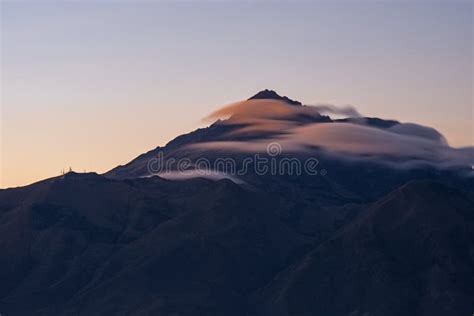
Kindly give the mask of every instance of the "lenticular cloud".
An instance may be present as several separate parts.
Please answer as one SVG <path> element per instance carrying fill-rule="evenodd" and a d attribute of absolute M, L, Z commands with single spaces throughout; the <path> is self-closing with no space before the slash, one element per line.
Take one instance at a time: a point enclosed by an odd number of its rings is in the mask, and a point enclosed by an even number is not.
<path fill-rule="evenodd" d="M 351 159 L 376 159 L 380 161 L 407 167 L 417 164 L 428 164 L 440 167 L 471 167 L 474 163 L 474 147 L 464 148 L 454 148 L 449 146 L 444 136 L 432 128 L 412 123 L 400 123 L 396 121 L 386 121 L 378 119 L 363 119 L 355 108 L 351 107 L 338 108 L 331 105 L 309 106 L 296 106 L 277 100 L 262 99 L 238 102 L 224 107 L 210 114 L 205 120 L 218 119 L 224 119 L 217 124 L 229 125 L 235 127 L 228 135 L 218 141 L 199 143 L 191 146 L 196 149 L 236 151 L 243 152 L 264 152 L 269 142 L 278 142 L 286 152 L 299 152 L 310 153 L 316 149 Z M 349 116 L 352 118 L 341 120 L 332 120 L 320 112 Z M 244 134 L 248 136 L 254 134 L 255 137 L 242 140 L 237 137 Z"/>

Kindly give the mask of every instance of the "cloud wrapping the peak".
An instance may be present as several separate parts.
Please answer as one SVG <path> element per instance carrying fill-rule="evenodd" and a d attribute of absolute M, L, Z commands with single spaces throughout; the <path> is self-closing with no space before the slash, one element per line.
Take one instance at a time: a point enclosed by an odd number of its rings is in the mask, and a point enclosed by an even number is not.
<path fill-rule="evenodd" d="M 228 123 L 247 123 L 248 120 L 262 119 L 283 120 L 292 120 L 299 115 L 305 115 L 311 117 L 319 117 L 320 113 L 315 108 L 308 106 L 295 106 L 279 100 L 265 99 L 251 99 L 230 104 L 221 108 L 204 118 L 204 121 L 210 121 L 218 119 L 228 119 Z"/>
<path fill-rule="evenodd" d="M 379 121 L 391 123 L 378 126 L 370 124 L 369 120 L 361 117 L 359 112 L 354 107 L 348 106 L 340 108 L 329 104 L 313 106 L 294 106 L 281 101 L 264 99 L 238 102 L 224 107 L 212 113 L 206 119 L 229 118 L 223 124 L 233 124 L 238 126 L 234 131 L 226 135 L 218 141 L 202 143 L 191 145 L 193 149 L 207 150 L 236 151 L 249 153 L 258 152 L 264 153 L 269 142 L 278 142 L 286 152 L 299 152 L 310 153 L 318 148 L 348 159 L 374 159 L 378 161 L 408 167 L 421 164 L 428 164 L 440 167 L 456 167 L 460 166 L 469 167 L 474 164 L 473 148 L 467 148 L 459 149 L 450 147 L 443 135 L 433 128 L 411 123 L 399 123 L 395 121 Z M 357 118 L 352 120 L 337 122 L 320 115 L 320 112 L 344 115 Z M 235 139 L 235 135 L 258 135 L 248 140 Z"/>
<path fill-rule="evenodd" d="M 388 128 L 389 131 L 402 135 L 406 135 L 428 139 L 442 144 L 447 145 L 447 141 L 443 135 L 433 128 L 420 125 L 412 123 L 401 123 Z"/>

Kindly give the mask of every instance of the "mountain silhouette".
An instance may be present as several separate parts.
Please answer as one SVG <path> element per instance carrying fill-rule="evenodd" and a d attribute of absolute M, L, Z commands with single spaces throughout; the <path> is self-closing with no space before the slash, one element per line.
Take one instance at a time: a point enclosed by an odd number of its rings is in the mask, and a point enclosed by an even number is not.
<path fill-rule="evenodd" d="M 256 94 L 253 96 L 249 98 L 249 100 L 256 99 L 267 99 L 280 100 L 292 105 L 301 106 L 302 104 L 301 102 L 297 101 L 291 99 L 286 96 L 281 96 L 273 90 L 266 89 L 261 91 L 260 91 Z"/>
<path fill-rule="evenodd" d="M 463 166 L 419 162 L 420 157 L 395 156 L 343 155 L 311 143 L 303 149 L 258 152 L 263 157 L 278 163 L 290 161 L 302 163 L 317 156 L 317 173 L 262 173 L 252 164 L 234 177 L 205 179 L 198 174 L 176 180 L 166 179 L 166 173 L 150 172 L 150 161 L 161 156 L 164 162 L 184 158 L 194 162 L 200 158 L 212 163 L 222 158 L 231 159 L 239 169 L 269 140 L 284 140 L 291 136 L 279 127 L 281 123 L 297 131 L 320 126 L 362 126 L 361 131 L 379 131 L 382 136 L 396 134 L 396 141 L 413 141 L 408 132 L 421 130 L 395 121 L 376 118 L 349 118 L 336 120 L 300 108 L 308 107 L 266 89 L 249 100 L 258 100 L 257 104 L 244 102 L 244 106 L 264 105 L 270 99 L 269 108 L 283 110 L 284 116 L 251 118 L 240 121 L 224 119 L 173 140 L 103 174 L 71 172 L 23 187 L 0 190 L 0 313 L 7 315 L 228 315 L 332 315 L 336 316 L 471 315 L 474 308 L 474 178 Z M 423 129 L 412 138 L 424 145 L 437 144 L 431 130 Z M 242 147 L 228 149 L 229 144 Z"/>
<path fill-rule="evenodd" d="M 300 260 L 281 273 L 258 294 L 263 314 L 272 315 L 449 315 L 462 315 L 473 309 L 474 279 L 472 249 L 472 237 L 474 233 L 473 201 L 461 191 L 433 181 L 413 181 L 403 186 L 374 203 L 358 218 L 312 250 Z"/>

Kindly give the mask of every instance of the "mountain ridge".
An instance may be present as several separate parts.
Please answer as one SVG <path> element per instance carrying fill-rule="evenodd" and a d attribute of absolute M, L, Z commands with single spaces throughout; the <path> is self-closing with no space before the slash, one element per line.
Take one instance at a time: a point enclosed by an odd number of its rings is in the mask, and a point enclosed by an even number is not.
<path fill-rule="evenodd" d="M 274 90 L 266 89 L 260 91 L 248 99 L 249 100 L 262 99 L 268 99 L 279 100 L 292 105 L 298 106 L 302 106 L 302 103 L 298 101 L 290 99 L 289 97 L 285 96 L 281 96 L 276 92 Z"/>
<path fill-rule="evenodd" d="M 271 110 L 278 110 L 278 116 L 249 112 L 235 119 L 217 121 L 212 125 L 177 137 L 165 146 L 155 148 L 104 174 L 71 172 L 23 187 L 0 190 L 0 313 L 7 315 L 109 315 L 136 314 L 196 316 L 200 315 L 259 316 L 321 315 L 342 316 L 421 316 L 467 315 L 473 311 L 474 276 L 474 177 L 463 171 L 426 164 L 409 164 L 406 168 L 386 163 L 384 156 L 354 157 L 347 154 L 336 154 L 311 142 L 302 150 L 291 151 L 289 137 L 300 132 L 302 141 L 337 135 L 332 141 L 355 135 L 371 136 L 363 145 L 368 146 L 382 138 L 385 149 L 399 146 L 410 154 L 414 147 L 435 156 L 446 146 L 435 130 L 377 118 L 351 118 L 336 120 L 315 114 L 312 107 L 285 103 L 284 98 L 268 90 L 256 99 L 231 105 L 231 110 L 247 110 L 257 104 Z M 278 165 L 283 161 L 304 165 L 308 159 L 316 159 L 317 172 L 259 172 L 254 159 L 239 176 L 240 183 L 221 178 L 205 179 L 198 174 L 189 178 L 167 179 L 163 173 L 149 171 L 149 162 L 161 155 L 165 161 L 184 159 L 193 162 L 205 158 L 210 164 L 224 158 L 241 168 L 247 159 L 258 155 Z M 394 161 L 401 165 L 408 158 L 401 156 Z M 269 141 L 276 151 L 268 150 Z M 179 172 L 176 166 L 168 172 Z M 216 147 L 198 147 L 204 144 Z"/>

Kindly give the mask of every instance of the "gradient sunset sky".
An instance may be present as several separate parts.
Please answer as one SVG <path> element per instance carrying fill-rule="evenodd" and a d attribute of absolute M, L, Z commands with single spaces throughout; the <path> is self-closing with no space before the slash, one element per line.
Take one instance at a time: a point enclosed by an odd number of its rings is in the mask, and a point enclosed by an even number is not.
<path fill-rule="evenodd" d="M 145 1 L 141 2 L 84 1 L 80 2 L 5 2 L 1 2 L 1 150 L 0 187 L 24 185 L 59 174 L 61 169 L 104 172 L 203 124 L 200 120 L 221 105 L 247 98 L 262 89 L 269 88 L 307 104 L 328 103 L 339 105 L 353 104 L 363 115 L 401 120 L 432 126 L 445 135 L 451 146 L 473 146 L 473 1 L 415 1 L 283 2 L 186 2 L 178 3 Z"/>

